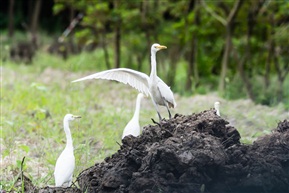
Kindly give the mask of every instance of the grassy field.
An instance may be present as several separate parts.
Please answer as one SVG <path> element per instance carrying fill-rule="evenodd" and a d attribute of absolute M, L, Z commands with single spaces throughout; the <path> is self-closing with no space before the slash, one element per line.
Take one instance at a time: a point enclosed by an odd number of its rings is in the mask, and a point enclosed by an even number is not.
<path fill-rule="evenodd" d="M 126 85 L 110 81 L 90 81 L 75 83 L 69 83 L 73 80 L 95 72 L 93 65 L 88 66 L 83 69 L 81 65 L 85 65 L 84 58 L 94 64 L 99 59 L 97 54 L 82 54 L 77 57 L 73 57 L 65 62 L 57 57 L 41 53 L 36 58 L 33 65 L 16 64 L 11 62 L 3 62 L 1 68 L 1 136 L 0 140 L 1 150 L 1 171 L 0 188 L 10 190 L 13 186 L 15 177 L 19 170 L 21 160 L 25 155 L 25 174 L 30 177 L 35 185 L 39 186 L 54 185 L 53 175 L 54 167 L 57 158 L 65 146 L 66 141 L 62 123 L 65 114 L 70 113 L 83 116 L 80 120 L 71 123 L 71 130 L 75 149 L 76 165 L 74 173 L 74 178 L 84 169 L 112 154 L 118 149 L 121 142 L 122 130 L 133 115 L 137 93 L 134 89 Z M 187 114 L 195 113 L 212 108 L 215 101 L 221 101 L 221 115 L 240 131 L 243 143 L 250 143 L 257 137 L 271 132 L 271 129 L 275 128 L 278 122 L 289 116 L 282 105 L 271 107 L 255 105 L 249 100 L 228 101 L 218 97 L 216 93 L 212 93 L 205 95 L 195 95 L 184 97 L 180 96 L 176 93 L 177 108 L 172 110 L 172 113 Z M 152 124 L 151 117 L 158 121 L 158 117 L 149 98 L 143 99 L 140 117 L 141 126 Z M 161 108 L 161 113 L 164 117 L 168 117 L 165 108 Z"/>

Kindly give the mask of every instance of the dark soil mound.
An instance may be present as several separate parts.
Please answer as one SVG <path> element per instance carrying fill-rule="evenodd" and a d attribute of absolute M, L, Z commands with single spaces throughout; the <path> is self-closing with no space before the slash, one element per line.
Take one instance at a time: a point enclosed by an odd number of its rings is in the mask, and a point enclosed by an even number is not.
<path fill-rule="evenodd" d="M 279 123 L 277 129 L 271 134 L 263 137 L 254 142 L 253 145 L 242 145 L 239 140 L 240 136 L 238 132 L 234 127 L 228 126 L 228 122 L 217 116 L 213 110 L 187 116 L 177 114 L 172 120 L 164 120 L 158 125 L 145 127 L 141 136 L 137 137 L 130 136 L 123 139 L 123 144 L 118 152 L 106 159 L 103 163 L 98 163 L 94 166 L 84 171 L 79 175 L 78 180 L 82 192 L 128 192 L 133 193 L 145 192 L 147 193 L 154 192 L 199 193 L 197 192 L 216 193 L 222 192 L 239 193 L 245 193 L 252 192 L 256 193 L 267 192 L 281 193 L 289 192 L 289 122 L 285 121 Z"/>

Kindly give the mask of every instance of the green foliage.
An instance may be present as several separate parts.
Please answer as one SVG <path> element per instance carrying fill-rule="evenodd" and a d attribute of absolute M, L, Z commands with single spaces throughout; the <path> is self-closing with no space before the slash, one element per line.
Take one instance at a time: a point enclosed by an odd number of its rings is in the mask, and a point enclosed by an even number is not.
<path fill-rule="evenodd" d="M 157 42 L 164 44 L 172 51 L 166 58 L 159 54 L 159 73 L 165 82 L 171 83 L 176 92 L 189 94 L 195 92 L 204 94 L 209 90 L 217 90 L 219 82 L 217 78 L 220 76 L 226 35 L 226 30 L 224 26 L 235 3 L 234 1 L 221 2 L 201 0 L 197 1 L 172 1 L 168 0 L 158 1 L 108 1 L 100 0 L 91 2 L 59 0 L 55 5 L 55 11 L 70 7 L 85 13 L 81 25 L 90 27 L 77 32 L 77 37 L 88 42 L 92 41 L 105 43 L 111 52 L 109 54 L 110 58 L 114 57 L 116 53 L 111 48 L 115 46 L 113 43 L 115 39 L 114 34 L 117 25 L 121 27 L 121 56 L 121 66 L 148 72 L 147 58 L 149 58 L 148 48 L 152 43 Z M 248 85 L 254 88 L 262 88 L 262 93 L 254 91 L 255 98 L 251 98 L 258 103 L 273 105 L 279 102 L 286 102 L 285 94 L 277 100 L 271 98 L 273 91 L 270 86 L 266 91 L 262 77 L 266 75 L 265 64 L 269 57 L 267 46 L 271 40 L 275 41 L 276 56 L 282 70 L 286 70 L 289 62 L 288 54 L 286 54 L 288 39 L 285 32 L 289 25 L 284 20 L 289 14 L 287 10 L 288 2 L 275 1 L 271 2 L 266 2 L 258 9 L 260 2 L 247 2 L 242 4 L 235 20 L 232 36 L 232 48 L 230 52 L 228 70 L 225 79 L 227 89 L 223 95 L 227 98 L 234 99 L 248 96 Z M 200 79 L 195 74 L 188 76 L 186 72 L 191 64 L 192 52 L 192 39 L 197 39 L 197 57 L 195 61 Z M 249 84 L 243 84 L 238 64 L 250 48 L 250 54 L 245 62 L 243 76 L 247 77 Z M 279 77 L 277 68 L 272 59 L 270 63 L 270 77 Z M 185 83 L 189 79 L 194 80 L 190 90 L 185 90 Z M 249 25 L 253 26 L 249 40 L 247 36 Z M 282 84 L 270 78 L 270 85 Z M 174 72 L 185 72 L 181 76 Z M 176 61 L 180 64 L 175 65 L 170 63 Z M 285 86 L 281 85 L 282 89 L 286 92 Z M 201 83 L 208 83 L 204 87 Z"/>
<path fill-rule="evenodd" d="M 226 80 L 227 85 L 226 89 L 225 94 L 224 93 L 225 98 L 230 99 L 237 99 L 246 98 L 246 95 L 244 89 L 244 85 L 242 81 L 241 82 L 239 77 L 234 77 L 231 81 L 228 77 Z"/>

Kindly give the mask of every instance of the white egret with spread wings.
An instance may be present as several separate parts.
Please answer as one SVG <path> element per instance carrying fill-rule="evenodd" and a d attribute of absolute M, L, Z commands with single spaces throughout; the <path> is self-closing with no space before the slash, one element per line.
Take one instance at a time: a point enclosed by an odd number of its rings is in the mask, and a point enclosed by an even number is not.
<path fill-rule="evenodd" d="M 175 108 L 176 104 L 173 93 L 168 85 L 157 76 L 156 61 L 156 53 L 160 50 L 168 48 L 159 44 L 153 44 L 151 47 L 151 72 L 149 76 L 141 72 L 126 68 L 120 68 L 112 69 L 96 73 L 76 80 L 71 82 L 76 82 L 91 79 L 100 79 L 113 80 L 127 84 L 133 87 L 139 91 L 147 96 L 149 95 L 151 98 L 160 120 L 162 119 L 157 105 L 165 106 L 169 114 L 169 118 L 171 118 L 171 114 L 169 108 L 171 107 Z"/>

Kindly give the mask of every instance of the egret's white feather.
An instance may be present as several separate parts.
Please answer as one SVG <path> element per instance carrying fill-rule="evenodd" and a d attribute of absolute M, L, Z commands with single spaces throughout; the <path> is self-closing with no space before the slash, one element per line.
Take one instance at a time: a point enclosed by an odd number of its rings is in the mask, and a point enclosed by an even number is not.
<path fill-rule="evenodd" d="M 66 183 L 67 183 L 68 186 L 70 186 L 72 178 L 72 176 L 75 166 L 75 158 L 73 152 L 73 147 L 71 148 L 66 147 L 59 157 L 56 163 L 54 175 L 55 177 L 55 183 L 56 187 L 64 186 L 62 185 Z"/>
<path fill-rule="evenodd" d="M 145 74 L 131 69 L 123 68 L 116 68 L 118 69 L 113 69 L 100 72 L 81 78 L 71 82 L 77 82 L 90 79 L 100 79 L 113 80 L 124 83 L 124 84 L 128 84 L 139 91 L 147 96 L 149 95 L 149 91 L 148 86 L 149 77 Z"/>
<path fill-rule="evenodd" d="M 170 87 L 166 85 L 168 84 L 165 84 L 158 76 L 158 83 L 157 85 L 160 91 L 161 93 L 162 91 L 162 96 L 167 102 L 171 104 L 170 106 L 173 106 L 171 107 L 176 108 L 177 105 L 175 101 L 173 93 L 170 88 Z"/>
<path fill-rule="evenodd" d="M 140 132 L 141 128 L 140 130 L 139 120 L 131 119 L 127 125 L 126 126 L 123 132 L 122 139 L 126 136 L 131 135 L 135 136 L 136 137 L 140 135 Z"/>

